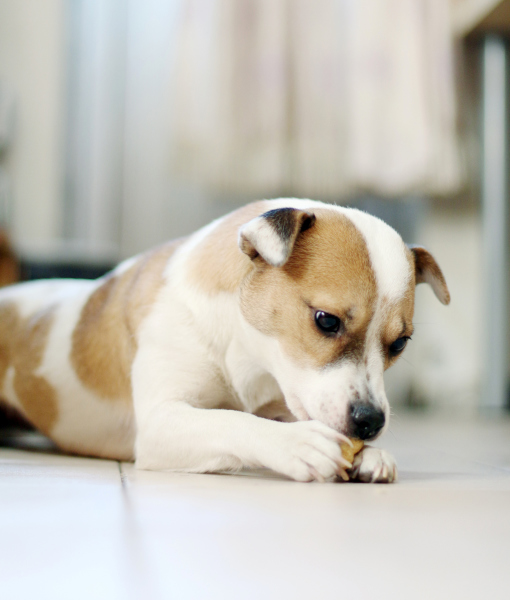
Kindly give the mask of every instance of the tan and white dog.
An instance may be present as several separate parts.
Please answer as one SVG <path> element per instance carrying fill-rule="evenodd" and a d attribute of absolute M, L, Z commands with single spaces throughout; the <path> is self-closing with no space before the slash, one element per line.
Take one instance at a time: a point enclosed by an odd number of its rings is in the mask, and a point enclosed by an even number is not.
<path fill-rule="evenodd" d="M 367 481 L 393 481 L 397 475 L 394 461 L 387 452 L 365 446 L 352 467 L 342 457 L 338 444 L 348 436 L 368 440 L 376 438 L 388 426 L 389 410 L 382 373 L 399 357 L 412 333 L 415 283 L 428 282 L 441 302 L 449 303 L 449 291 L 436 261 L 422 248 L 408 248 L 393 229 L 367 213 L 307 200 L 285 199 L 253 203 L 222 218 L 187 237 L 121 263 L 114 271 L 97 281 L 55 280 L 19 284 L 0 291 L 0 396 L 66 452 L 123 460 L 135 460 L 139 468 L 206 472 L 262 465 L 300 481 L 329 479 L 349 468 L 351 478 Z"/>

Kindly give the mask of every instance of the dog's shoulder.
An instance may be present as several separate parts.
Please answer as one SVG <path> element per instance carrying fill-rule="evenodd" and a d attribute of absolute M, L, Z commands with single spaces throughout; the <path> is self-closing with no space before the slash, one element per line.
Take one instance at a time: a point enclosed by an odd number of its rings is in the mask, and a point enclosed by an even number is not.
<path fill-rule="evenodd" d="M 123 398 L 130 402 L 131 395 L 130 372 L 133 359 L 137 349 L 138 331 L 143 320 L 150 312 L 165 281 L 165 271 L 175 251 L 183 244 L 184 240 L 181 239 L 168 243 L 123 263 L 99 282 L 84 304 L 73 331 L 70 358 L 72 364 L 82 383 L 102 397 L 112 399 Z"/>

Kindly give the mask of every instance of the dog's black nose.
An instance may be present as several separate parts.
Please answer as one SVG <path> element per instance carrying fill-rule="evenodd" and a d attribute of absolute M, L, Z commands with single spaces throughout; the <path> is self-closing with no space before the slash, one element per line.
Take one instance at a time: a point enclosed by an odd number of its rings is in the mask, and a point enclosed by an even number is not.
<path fill-rule="evenodd" d="M 381 408 L 372 405 L 368 403 L 356 403 L 351 405 L 350 409 L 351 427 L 351 436 L 363 440 L 368 440 L 374 438 L 380 432 L 384 425 L 385 421 L 385 415 Z"/>

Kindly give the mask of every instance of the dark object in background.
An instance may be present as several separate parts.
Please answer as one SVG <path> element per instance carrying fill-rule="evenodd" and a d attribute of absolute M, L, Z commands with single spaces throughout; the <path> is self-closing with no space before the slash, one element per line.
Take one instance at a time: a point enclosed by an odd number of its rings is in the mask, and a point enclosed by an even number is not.
<path fill-rule="evenodd" d="M 22 260 L 20 266 L 21 281 L 25 281 L 41 279 L 64 278 L 91 279 L 95 279 L 102 276 L 111 270 L 116 265 L 112 264 L 99 264 L 52 262 L 42 262 Z"/>
<path fill-rule="evenodd" d="M 0 229 L 0 287 L 1 287 L 15 283 L 20 280 L 20 273 L 19 262 L 13 251 L 7 234 L 4 230 Z"/>
<path fill-rule="evenodd" d="M 7 447 L 15 449 L 44 452 L 58 452 L 56 445 L 48 438 L 34 429 L 30 423 L 17 411 L 11 407 L 3 403 L 0 398 L 0 447 Z"/>
<path fill-rule="evenodd" d="M 7 428 L 13 428 L 25 430 L 34 430 L 31 424 L 24 418 L 22 414 L 12 407 L 4 403 L 0 397 L 0 432 Z"/>

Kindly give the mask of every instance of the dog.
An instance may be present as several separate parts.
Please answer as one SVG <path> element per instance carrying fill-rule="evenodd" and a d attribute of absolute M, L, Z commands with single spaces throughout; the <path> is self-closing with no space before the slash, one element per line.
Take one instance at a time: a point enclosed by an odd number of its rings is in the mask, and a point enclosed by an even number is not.
<path fill-rule="evenodd" d="M 330 480 L 340 475 L 359 481 L 390 482 L 397 479 L 395 461 L 387 452 L 366 445 L 351 464 L 342 457 L 339 444 L 355 437 L 368 442 L 383 434 L 389 423 L 389 405 L 384 391 L 383 372 L 399 358 L 412 334 L 415 285 L 426 281 L 443 304 L 449 304 L 450 296 L 444 277 L 434 258 L 424 248 L 406 246 L 399 235 L 381 220 L 361 211 L 308 200 L 282 199 L 254 202 L 185 237 L 123 262 L 108 275 L 94 281 L 57 279 L 22 283 L 0 290 L 0 372 L 1 398 L 67 453 L 131 461 L 143 469 L 194 472 L 234 471 L 244 467 L 266 467 L 297 481 Z"/>

